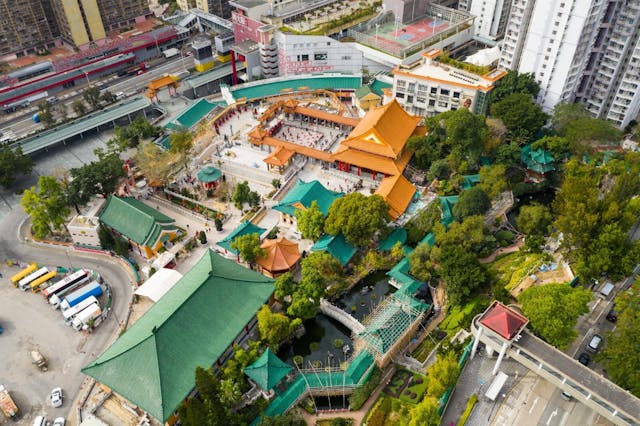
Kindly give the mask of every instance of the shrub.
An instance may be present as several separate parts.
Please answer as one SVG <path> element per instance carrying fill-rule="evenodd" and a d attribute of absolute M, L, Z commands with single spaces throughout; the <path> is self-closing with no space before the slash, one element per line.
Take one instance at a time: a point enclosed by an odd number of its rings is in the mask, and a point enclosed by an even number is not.
<path fill-rule="evenodd" d="M 318 342 L 312 342 L 309 346 L 310 351 L 313 352 L 317 350 L 319 346 Z"/>
<path fill-rule="evenodd" d="M 334 348 L 339 349 L 343 347 L 344 346 L 344 342 L 342 339 L 338 338 L 337 338 L 333 340 L 333 344 Z"/>
<path fill-rule="evenodd" d="M 301 367 L 304 361 L 304 360 L 303 356 L 299 355 L 295 355 L 293 358 L 293 362 L 297 365 Z"/>
<path fill-rule="evenodd" d="M 476 394 L 472 394 L 467 403 L 467 405 L 458 423 L 458 426 L 464 426 L 473 409 L 475 405 L 478 400 L 478 398 Z"/>
<path fill-rule="evenodd" d="M 367 401 L 369 397 L 379 384 L 381 379 L 381 371 L 377 368 L 371 375 L 368 381 L 363 385 L 355 389 L 354 393 L 349 397 L 349 405 L 351 410 L 357 410 L 361 408 L 363 404 Z"/>

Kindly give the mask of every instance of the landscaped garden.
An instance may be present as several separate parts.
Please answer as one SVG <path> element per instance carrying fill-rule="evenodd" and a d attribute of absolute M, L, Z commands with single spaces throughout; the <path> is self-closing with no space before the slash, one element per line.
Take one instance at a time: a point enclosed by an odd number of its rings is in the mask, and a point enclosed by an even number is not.
<path fill-rule="evenodd" d="M 428 334 L 420 344 L 415 348 L 411 354 L 411 357 L 421 362 L 425 361 L 430 353 L 434 350 L 437 345 L 447 334 L 441 331 L 435 331 Z"/>
<path fill-rule="evenodd" d="M 408 371 L 404 369 L 399 369 L 390 380 L 388 385 L 384 388 L 383 392 L 390 396 L 401 400 L 402 401 L 415 404 L 419 402 L 423 397 L 427 387 L 426 376 Z"/>

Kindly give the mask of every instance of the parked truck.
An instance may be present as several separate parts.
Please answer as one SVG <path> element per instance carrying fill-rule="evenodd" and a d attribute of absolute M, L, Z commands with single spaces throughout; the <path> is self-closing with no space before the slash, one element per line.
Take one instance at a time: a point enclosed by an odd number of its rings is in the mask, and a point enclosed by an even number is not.
<path fill-rule="evenodd" d="M 91 296 L 99 297 L 103 291 L 101 286 L 98 281 L 92 281 L 92 282 L 67 295 L 59 304 L 60 309 L 64 311 L 76 305 L 87 298 Z M 57 308 L 56 305 L 52 307 Z"/>
<path fill-rule="evenodd" d="M 30 353 L 32 359 L 32 363 L 38 367 L 41 371 L 46 372 L 48 369 L 48 363 L 46 358 L 37 350 L 32 350 Z"/>
<path fill-rule="evenodd" d="M 93 304 L 82 311 L 76 315 L 72 321 L 72 325 L 74 329 L 79 331 L 85 326 L 93 327 L 98 325 L 101 319 L 102 312 L 98 304 Z"/>
<path fill-rule="evenodd" d="M 76 315 L 89 306 L 93 304 L 99 303 L 95 296 L 91 296 L 76 305 L 62 312 L 63 317 L 67 325 L 71 325 L 72 320 Z"/>
<path fill-rule="evenodd" d="M 49 304 L 51 305 L 54 310 L 59 308 L 60 304 L 65 297 L 73 292 L 78 291 L 83 288 L 87 285 L 92 281 L 92 277 L 87 275 L 83 278 L 75 283 L 66 288 L 51 295 L 48 299 Z"/>
<path fill-rule="evenodd" d="M 18 416 L 19 412 L 18 408 L 11 397 L 7 389 L 2 385 L 0 385 L 0 408 L 4 414 L 7 418 L 16 419 Z"/>

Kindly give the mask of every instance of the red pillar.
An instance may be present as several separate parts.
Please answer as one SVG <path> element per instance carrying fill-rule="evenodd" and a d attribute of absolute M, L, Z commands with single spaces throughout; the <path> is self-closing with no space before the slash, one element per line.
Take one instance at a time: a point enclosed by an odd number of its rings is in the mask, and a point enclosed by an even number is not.
<path fill-rule="evenodd" d="M 359 165 L 357 168 L 357 175 L 360 176 L 361 176 L 361 169 Z"/>
<path fill-rule="evenodd" d="M 237 83 L 237 73 L 236 66 L 235 62 L 236 62 L 235 58 L 235 54 L 233 50 L 231 50 L 230 53 L 231 57 L 232 71 L 232 77 L 233 85 L 236 85 Z"/>

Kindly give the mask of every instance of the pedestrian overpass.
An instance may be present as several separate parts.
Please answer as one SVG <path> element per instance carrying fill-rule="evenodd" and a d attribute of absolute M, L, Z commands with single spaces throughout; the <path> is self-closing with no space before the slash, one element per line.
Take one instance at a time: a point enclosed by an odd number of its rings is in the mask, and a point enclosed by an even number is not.
<path fill-rule="evenodd" d="M 480 342 L 484 344 L 488 355 L 499 354 L 493 372 L 494 376 L 498 371 L 502 358 L 507 356 L 521 364 L 617 425 L 640 425 L 640 399 L 618 386 L 601 375 L 538 338 L 524 328 L 528 321 L 514 310 L 495 301 L 485 312 L 475 317 L 471 324 L 472 331 L 475 336 L 472 353 L 473 358 Z M 520 318 L 524 318 L 520 328 L 512 325 Z"/>

